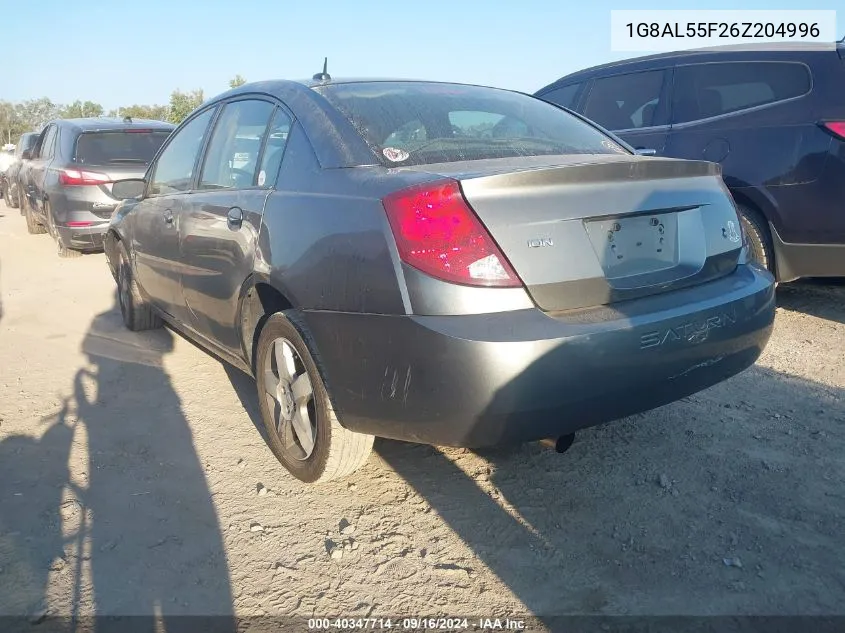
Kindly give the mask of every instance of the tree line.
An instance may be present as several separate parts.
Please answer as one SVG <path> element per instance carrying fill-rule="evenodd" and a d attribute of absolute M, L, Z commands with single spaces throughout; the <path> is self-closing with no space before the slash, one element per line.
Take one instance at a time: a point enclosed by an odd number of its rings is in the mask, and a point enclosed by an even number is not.
<path fill-rule="evenodd" d="M 105 116 L 160 120 L 178 124 L 205 100 L 203 90 L 199 89 L 186 92 L 177 89 L 171 93 L 169 103 L 161 105 L 129 105 L 106 111 L 99 103 L 77 100 L 70 104 L 56 104 L 46 97 L 15 103 L 0 100 L 0 143 L 16 143 L 23 133 L 34 131 L 38 132 L 50 121 L 57 118 L 77 118 Z M 237 75 L 228 82 L 231 89 L 244 84 L 245 80 L 241 75 Z"/>

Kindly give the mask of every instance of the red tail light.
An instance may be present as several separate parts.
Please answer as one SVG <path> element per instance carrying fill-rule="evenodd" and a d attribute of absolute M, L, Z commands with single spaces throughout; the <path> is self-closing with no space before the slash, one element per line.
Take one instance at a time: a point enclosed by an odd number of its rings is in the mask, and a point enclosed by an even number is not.
<path fill-rule="evenodd" d="M 106 174 L 81 170 L 69 169 L 64 169 L 59 172 L 59 181 L 62 186 L 72 186 L 95 185 L 105 184 L 112 181 Z"/>
<path fill-rule="evenodd" d="M 845 121 L 824 121 L 819 124 L 829 132 L 841 140 L 845 140 Z"/>
<path fill-rule="evenodd" d="M 66 227 L 87 227 L 93 225 L 93 221 L 71 221 L 66 223 Z"/>
<path fill-rule="evenodd" d="M 467 285 L 493 287 L 518 287 L 522 284 L 512 267 L 464 199 L 458 183 L 452 179 L 415 186 L 388 195 L 383 202 L 401 259 L 406 263 L 441 280 Z"/>

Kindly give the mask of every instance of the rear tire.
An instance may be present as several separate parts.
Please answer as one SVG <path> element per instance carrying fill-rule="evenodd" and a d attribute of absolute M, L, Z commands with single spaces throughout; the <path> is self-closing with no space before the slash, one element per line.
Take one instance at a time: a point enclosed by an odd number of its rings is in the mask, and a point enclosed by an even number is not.
<path fill-rule="evenodd" d="M 22 207 L 26 222 L 28 233 L 34 235 L 47 233 L 47 228 L 35 219 L 30 206 L 26 198 L 22 198 Z"/>
<path fill-rule="evenodd" d="M 305 325 L 299 318 L 295 310 L 287 310 L 271 315 L 260 332 L 255 368 L 257 391 L 262 419 L 267 431 L 269 446 L 282 465 L 296 478 L 307 483 L 323 482 L 349 475 L 365 463 L 371 453 L 374 436 L 350 431 L 341 425 L 332 405 L 319 363 L 314 343 Z M 311 449 L 290 426 L 286 426 L 279 401 L 269 394 L 268 385 L 272 383 L 268 376 L 281 377 L 278 360 L 278 345 L 287 345 L 295 371 L 287 372 L 296 378 L 288 383 L 292 397 L 289 405 L 307 412 L 306 420 L 313 431 Z M 296 384 L 305 374 L 310 382 L 310 394 L 300 402 Z"/>
<path fill-rule="evenodd" d="M 749 259 L 756 262 L 775 275 L 775 261 L 773 245 L 767 222 L 757 211 L 744 205 L 737 205 L 740 219 L 747 237 Z"/>
<path fill-rule="evenodd" d="M 163 323 L 161 319 L 154 311 L 152 307 L 143 297 L 134 278 L 126 249 L 122 242 L 117 242 L 118 260 L 117 282 L 119 303 L 124 324 L 130 331 L 143 331 L 162 327 Z"/>
<path fill-rule="evenodd" d="M 14 194 L 12 194 L 10 185 L 7 181 L 6 186 L 4 193 L 4 198 L 7 205 L 11 208 L 19 208 L 19 203 L 17 194 L 17 190 Z"/>
<path fill-rule="evenodd" d="M 48 231 L 57 243 L 57 255 L 61 258 L 76 258 L 81 257 L 82 253 L 81 251 L 69 248 L 64 245 L 61 237 L 55 226 L 55 220 L 52 214 L 52 209 L 48 202 L 44 201 L 45 216 L 48 224 Z"/>

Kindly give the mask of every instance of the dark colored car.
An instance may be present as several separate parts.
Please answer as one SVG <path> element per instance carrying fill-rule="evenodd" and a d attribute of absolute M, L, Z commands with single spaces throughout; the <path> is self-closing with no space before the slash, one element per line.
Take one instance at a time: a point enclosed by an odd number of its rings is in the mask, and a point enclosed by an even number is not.
<path fill-rule="evenodd" d="M 115 194 L 125 198 L 112 219 L 104 245 L 126 325 L 135 331 L 168 323 L 206 349 L 255 377 L 261 412 L 273 452 L 296 477 L 308 482 L 348 474 L 366 459 L 375 436 L 442 445 L 473 447 L 570 435 L 577 429 L 666 404 L 730 377 L 754 363 L 769 339 L 774 316 L 773 277 L 761 267 L 747 264 L 736 210 L 714 163 L 638 157 L 583 119 L 531 96 L 493 88 L 430 82 L 328 80 L 309 82 L 277 81 L 245 85 L 209 101 L 181 124 L 155 158 L 145 178 L 115 184 Z"/>
<path fill-rule="evenodd" d="M 29 155 L 36 144 L 40 134 L 36 132 L 30 132 L 22 134 L 16 146 L 14 155 L 15 159 L 6 171 L 0 177 L 0 189 L 2 189 L 2 196 L 8 206 L 12 208 L 17 208 L 20 206 L 18 186 L 19 180 L 19 174 L 23 165 L 27 164 L 28 160 L 24 158 L 24 151 Z"/>
<path fill-rule="evenodd" d="M 175 126 L 161 121 L 121 119 L 91 118 L 87 119 L 61 119 L 50 122 L 41 133 L 28 163 L 19 176 L 22 207 L 30 233 L 49 233 L 57 242 L 59 257 L 69 257 L 102 249 L 102 239 L 110 218 L 119 200 L 112 195 L 112 183 L 117 180 L 142 177 L 150 161 Z"/>
<path fill-rule="evenodd" d="M 831 44 L 793 44 L 722 47 L 649 56 L 596 67 L 568 75 L 537 92 L 537 96 L 585 115 L 638 149 L 653 150 L 661 156 L 720 162 L 724 178 L 739 208 L 748 237 L 752 256 L 786 282 L 801 277 L 845 277 L 845 43 Z"/>

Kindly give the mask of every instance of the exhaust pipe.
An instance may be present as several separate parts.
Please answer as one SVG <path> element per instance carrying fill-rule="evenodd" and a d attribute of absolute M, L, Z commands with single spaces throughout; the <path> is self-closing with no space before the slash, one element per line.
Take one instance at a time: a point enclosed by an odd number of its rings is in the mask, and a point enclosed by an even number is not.
<path fill-rule="evenodd" d="M 566 452 L 572 445 L 574 441 L 575 437 L 575 432 L 567 435 L 563 435 L 558 438 L 555 443 L 555 450 L 558 454 L 562 454 Z"/>

